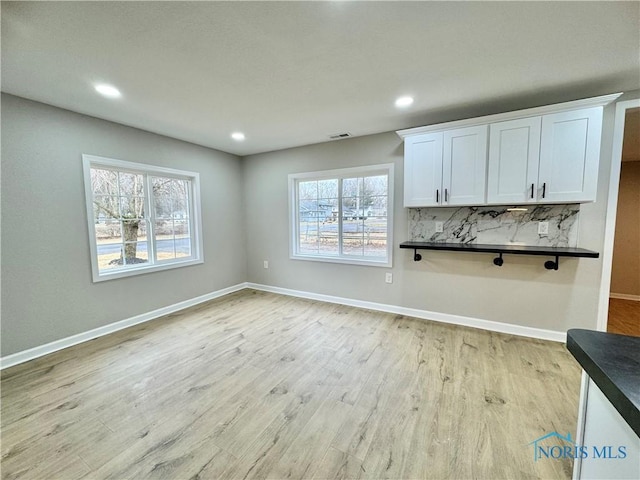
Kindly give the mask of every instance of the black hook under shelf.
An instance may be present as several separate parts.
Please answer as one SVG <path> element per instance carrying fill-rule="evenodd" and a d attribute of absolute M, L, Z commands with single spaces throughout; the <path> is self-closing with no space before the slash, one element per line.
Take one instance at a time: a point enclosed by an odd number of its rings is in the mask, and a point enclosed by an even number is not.
<path fill-rule="evenodd" d="M 546 261 L 544 265 L 546 269 L 551 270 L 555 270 L 557 271 L 559 267 L 559 256 L 555 256 L 555 261 L 552 260 Z"/>
<path fill-rule="evenodd" d="M 504 262 L 502 252 L 501 254 L 500 252 L 499 257 L 494 258 L 493 261 L 494 265 L 501 267 L 502 266 Z"/>

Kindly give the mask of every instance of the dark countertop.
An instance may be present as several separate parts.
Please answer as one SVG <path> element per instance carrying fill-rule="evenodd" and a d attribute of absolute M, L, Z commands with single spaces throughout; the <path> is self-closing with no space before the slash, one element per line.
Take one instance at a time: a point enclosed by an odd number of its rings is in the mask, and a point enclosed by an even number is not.
<path fill-rule="evenodd" d="M 581 329 L 570 329 L 567 333 L 567 348 L 577 360 L 584 370 L 640 438 L 640 337 L 635 337 Z"/>
<path fill-rule="evenodd" d="M 434 250 L 496 253 L 555 256 L 598 258 L 600 253 L 582 248 L 562 247 L 534 246 L 514 245 L 495 245 L 468 243 L 426 242 L 406 241 L 399 244 L 399 248 Z"/>

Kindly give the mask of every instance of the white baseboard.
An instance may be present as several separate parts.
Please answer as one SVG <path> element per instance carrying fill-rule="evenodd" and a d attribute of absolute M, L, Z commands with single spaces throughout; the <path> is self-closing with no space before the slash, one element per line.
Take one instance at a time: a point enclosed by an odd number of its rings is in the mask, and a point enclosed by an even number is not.
<path fill-rule="evenodd" d="M 548 330 L 462 316 L 378 303 L 296 290 L 259 284 L 245 282 L 239 284 L 142 314 L 107 325 L 0 358 L 0 370 L 103 336 L 135 325 L 149 321 L 210 300 L 247 288 L 291 296 L 397 314 L 445 323 L 471 327 L 491 331 L 560 342 L 566 342 L 566 332 Z"/>
<path fill-rule="evenodd" d="M 247 283 L 242 283 L 158 309 L 119 321 L 81 333 L 26 350 L 19 352 L 0 358 L 0 370 L 55 352 L 62 349 L 90 340 L 142 323 L 149 321 L 210 300 L 247 288 Z"/>
<path fill-rule="evenodd" d="M 635 295 L 616 293 L 610 293 L 609 297 L 611 298 L 618 299 L 636 301 L 640 301 L 640 295 Z"/>
<path fill-rule="evenodd" d="M 475 318 L 410 308 L 333 296 L 259 284 L 249 282 L 246 287 L 263 291 L 345 305 L 392 313 L 445 323 L 471 327 L 485 330 L 565 343 L 566 341 L 566 332 L 541 329 Z"/>

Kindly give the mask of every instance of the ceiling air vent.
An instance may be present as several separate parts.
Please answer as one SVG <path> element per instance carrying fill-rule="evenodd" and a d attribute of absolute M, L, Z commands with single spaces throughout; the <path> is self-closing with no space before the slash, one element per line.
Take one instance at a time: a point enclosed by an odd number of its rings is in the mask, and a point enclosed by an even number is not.
<path fill-rule="evenodd" d="M 329 135 L 329 138 L 332 140 L 340 139 L 350 137 L 352 137 L 352 134 L 345 132 L 346 133 L 341 133 Z"/>

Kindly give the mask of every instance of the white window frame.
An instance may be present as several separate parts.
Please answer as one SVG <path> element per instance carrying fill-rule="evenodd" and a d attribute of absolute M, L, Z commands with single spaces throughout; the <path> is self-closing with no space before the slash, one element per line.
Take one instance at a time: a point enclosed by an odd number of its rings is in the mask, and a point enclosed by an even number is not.
<path fill-rule="evenodd" d="M 393 235 L 394 163 L 383 164 L 303 173 L 288 174 L 289 187 L 290 241 L 290 259 L 382 267 L 392 268 Z M 299 253 L 299 212 L 298 183 L 301 181 L 335 179 L 339 179 L 339 198 L 338 205 L 339 211 L 338 215 L 339 225 L 339 242 L 341 242 L 342 234 L 342 204 L 341 179 L 377 175 L 388 175 L 387 204 L 387 254 L 385 259 L 376 260 L 372 257 L 364 257 L 358 258 L 351 255 L 327 255 Z"/>
<path fill-rule="evenodd" d="M 89 242 L 93 282 L 98 282 L 187 266 L 204 263 L 202 236 L 201 205 L 199 173 L 114 159 L 86 154 L 82 155 Z M 100 272 L 98 264 L 98 251 L 95 230 L 93 195 L 91 180 L 91 169 L 100 167 L 144 175 L 146 180 L 145 189 L 145 219 L 147 223 L 148 253 L 149 263 L 143 264 L 137 264 L 120 269 Z M 150 176 L 161 176 L 191 181 L 190 209 L 191 245 L 191 257 L 157 261 L 155 259 L 154 209 L 150 206 L 151 196 Z"/>

